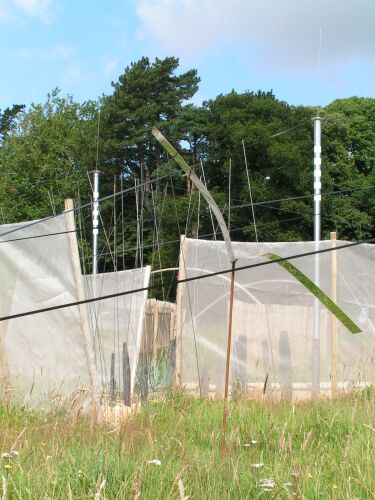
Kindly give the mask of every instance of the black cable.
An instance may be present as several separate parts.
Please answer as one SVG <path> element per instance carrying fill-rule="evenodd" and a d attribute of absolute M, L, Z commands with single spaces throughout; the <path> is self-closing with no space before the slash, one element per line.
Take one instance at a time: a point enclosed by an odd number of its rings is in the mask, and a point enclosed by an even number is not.
<path fill-rule="evenodd" d="M 44 237 L 61 235 L 65 234 L 81 232 L 83 230 L 81 229 L 76 229 L 74 230 L 64 231 L 60 232 L 50 233 L 20 238 L 16 238 L 2 241 L 0 241 L 0 244 L 4 243 L 8 243 L 18 241 L 41 238 Z"/>
<path fill-rule="evenodd" d="M 292 201 L 302 199 L 313 198 L 314 194 L 307 195 L 272 200 L 267 200 L 253 203 L 253 206 L 266 206 L 275 203 L 280 203 L 286 201 Z M 92 205 L 91 201 L 90 203 L 76 207 L 72 210 L 66 211 L 55 216 L 51 216 L 37 221 L 32 222 L 21 227 L 5 233 L 0 234 L 0 237 L 11 233 L 25 227 L 29 227 L 37 223 L 57 217 L 69 212 L 70 211 L 75 211 L 82 208 L 85 208 Z M 357 191 L 362 191 L 368 189 L 375 188 L 373 185 L 365 187 L 339 190 L 321 193 L 321 196 L 335 195 L 340 194 L 349 193 Z M 66 232 L 62 232 L 60 233 L 48 233 L 44 235 L 39 235 L 9 240 L 0 241 L 0 244 L 3 243 L 29 239 L 39 238 L 45 236 L 52 236 L 60 234 L 66 234 Z M 112 194 L 100 199 L 99 202 L 132 190 L 135 188 L 128 188 L 128 189 Z M 251 202 L 247 204 L 237 205 L 233 205 L 230 209 L 245 208 L 251 206 Z M 163 180 L 169 176 L 165 176 L 155 180 Z M 126 222 L 126 224 L 137 221 L 135 220 Z M 144 220 L 152 222 L 153 218 L 149 219 Z M 201 216 L 208 215 L 203 213 L 202 212 Z M 308 216 L 305 213 L 302 217 Z M 277 207 L 268 207 L 272 209 Z M 272 224 L 277 222 L 275 220 Z M 223 212 L 226 210 L 224 207 Z M 209 236 L 209 234 L 203 236 Z M 287 211 L 294 212 L 289 210 Z"/>
<path fill-rule="evenodd" d="M 132 294 L 160 288 L 161 284 L 158 284 L 127 291 L 102 296 L 63 304 L 16 314 L 0 317 L 0 321 L 4 321 L 32 315 L 85 304 Z M 299 258 L 306 257 L 329 252 L 336 251 L 364 244 L 375 243 L 375 238 L 365 240 L 346 244 L 337 247 L 332 247 L 325 249 L 302 253 L 276 259 L 234 268 L 236 272 L 287 261 Z M 231 268 L 179 280 L 175 280 L 177 284 L 181 284 L 231 273 L 233 272 L 232 266 Z"/>
<path fill-rule="evenodd" d="M 294 221 L 298 220 L 305 219 L 306 215 L 302 215 L 300 216 L 286 219 L 271 221 L 273 222 L 261 223 L 257 224 L 257 227 L 261 227 L 278 224 Z M 180 239 L 171 240 L 163 241 L 161 240 L 154 243 L 161 246 L 159 247 L 163 247 L 166 245 L 180 242 Z M 202 240 L 208 237 L 217 235 L 217 233 L 212 232 L 199 235 L 199 237 L 194 239 Z M 246 229 L 249 225 L 246 225 L 242 227 L 230 228 L 230 234 L 239 231 Z M 124 248 L 124 252 L 131 253 L 138 249 L 136 247 L 133 247 L 125 249 Z M 147 245 L 143 245 L 143 249 L 148 249 L 153 248 L 154 244 Z M 108 252 L 104 253 L 100 253 L 100 257 L 106 257 L 111 254 Z M 91 260 L 93 256 L 89 256 L 83 257 L 83 260 Z M 222 239 L 217 241 L 223 241 Z"/>
<path fill-rule="evenodd" d="M 16 228 L 0 234 L 0 238 L 7 235 L 18 231 L 38 224 L 55 218 L 66 214 L 72 212 L 78 211 L 78 210 L 92 206 L 92 202 L 87 203 L 65 211 L 59 214 L 53 215 L 28 223 Z M 133 187 L 108 195 L 99 199 L 98 202 L 106 201 L 107 200 L 132 191 L 136 189 L 134 185 Z M 150 180 L 138 185 L 137 188 L 145 186 L 164 179 L 169 179 L 170 175 L 166 175 L 155 179 Z"/>
<path fill-rule="evenodd" d="M 315 194 L 310 194 L 308 195 L 303 195 L 299 196 L 280 199 L 272 200 L 267 200 L 258 202 L 239 205 L 235 205 L 231 207 L 231 209 L 238 208 L 247 207 L 252 205 L 255 206 L 260 206 L 275 203 L 280 203 L 284 201 L 292 201 L 302 199 L 313 198 Z M 375 188 L 375 186 L 371 185 L 373 186 L 368 186 L 359 188 L 347 189 L 333 191 L 321 193 L 321 197 L 322 196 L 341 194 L 354 192 L 356 191 L 360 191 L 368 189 Z"/>

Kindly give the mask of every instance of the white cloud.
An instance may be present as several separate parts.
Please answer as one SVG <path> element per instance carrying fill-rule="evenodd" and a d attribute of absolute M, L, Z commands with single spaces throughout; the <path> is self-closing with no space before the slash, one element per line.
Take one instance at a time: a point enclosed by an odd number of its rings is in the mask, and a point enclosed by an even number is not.
<path fill-rule="evenodd" d="M 0 20 L 5 20 L 9 19 L 10 15 L 10 12 L 7 6 L 4 1 L 5 0 L 0 0 Z"/>
<path fill-rule="evenodd" d="M 140 35 L 154 45 L 156 44 L 164 50 L 170 49 L 173 53 L 196 56 L 211 53 L 224 46 L 233 47 L 233 50 L 255 50 L 257 63 L 268 69 L 291 70 L 316 69 L 319 49 L 319 32 L 322 28 L 322 65 L 346 65 L 358 59 L 371 61 L 375 60 L 375 38 L 373 30 L 373 24 L 375 17 L 375 0 L 196 0 L 137 0 L 137 12 L 142 24 Z"/>
<path fill-rule="evenodd" d="M 69 60 L 73 58 L 76 52 L 75 48 L 69 44 L 61 43 L 48 49 L 28 48 L 22 48 L 20 51 L 20 55 L 25 59 L 35 59 L 52 61 L 56 61 Z"/>
<path fill-rule="evenodd" d="M 43 22 L 48 23 L 52 21 L 54 17 L 56 4 L 56 0 L 0 0 L 0 20 L 5 20 L 17 18 L 17 15 L 21 13 L 39 20 Z"/>
<path fill-rule="evenodd" d="M 105 63 L 103 68 L 105 75 L 109 75 L 113 73 L 117 68 L 119 64 L 120 60 L 116 57 L 109 60 Z"/>
<path fill-rule="evenodd" d="M 44 22 L 49 22 L 53 19 L 53 14 L 54 0 L 11 0 L 14 5 L 22 11 L 29 15 L 29 16 L 34 17 Z"/>

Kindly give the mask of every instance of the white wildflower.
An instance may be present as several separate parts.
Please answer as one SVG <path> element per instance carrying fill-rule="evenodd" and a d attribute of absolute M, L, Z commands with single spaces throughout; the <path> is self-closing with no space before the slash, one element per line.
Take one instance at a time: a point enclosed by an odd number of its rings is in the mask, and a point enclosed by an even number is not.
<path fill-rule="evenodd" d="M 8 452 L 4 452 L 3 454 L 2 452 L 1 458 L 12 458 L 12 454 Z"/>
<path fill-rule="evenodd" d="M 251 464 L 252 467 L 255 468 L 259 469 L 260 468 L 264 466 L 264 463 L 258 463 L 254 464 Z"/>
<path fill-rule="evenodd" d="M 161 461 L 157 459 L 152 459 L 154 460 L 151 460 L 147 463 L 157 465 L 161 465 Z"/>
<path fill-rule="evenodd" d="M 271 491 L 275 486 L 275 482 L 273 478 L 263 478 L 259 483 L 259 487 L 264 491 Z"/>
<path fill-rule="evenodd" d="M 14 456 L 19 456 L 19 452 L 20 451 L 14 450 L 10 453 Z"/>
<path fill-rule="evenodd" d="M 256 440 L 252 440 L 248 443 L 246 443 L 242 446 L 246 447 L 250 447 L 252 445 L 257 444 L 257 441 Z"/>

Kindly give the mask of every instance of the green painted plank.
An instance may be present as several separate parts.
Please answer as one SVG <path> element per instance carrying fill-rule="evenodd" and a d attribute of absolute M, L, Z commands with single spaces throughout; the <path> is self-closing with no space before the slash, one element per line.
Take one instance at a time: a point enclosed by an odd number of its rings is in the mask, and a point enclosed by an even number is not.
<path fill-rule="evenodd" d="M 314 283 L 302 272 L 287 260 L 282 260 L 282 258 L 275 254 L 267 254 L 266 256 L 271 260 L 276 262 L 294 277 L 318 299 L 352 334 L 360 333 L 362 331 L 360 327 L 334 302 Z"/>
<path fill-rule="evenodd" d="M 188 164 L 157 128 L 153 127 L 152 133 L 159 142 L 188 176 L 206 200 L 215 216 L 219 224 L 225 243 L 227 250 L 229 261 L 233 263 L 236 261 L 228 229 L 222 214 L 214 199 L 209 191 L 206 187 L 200 180 Z"/>

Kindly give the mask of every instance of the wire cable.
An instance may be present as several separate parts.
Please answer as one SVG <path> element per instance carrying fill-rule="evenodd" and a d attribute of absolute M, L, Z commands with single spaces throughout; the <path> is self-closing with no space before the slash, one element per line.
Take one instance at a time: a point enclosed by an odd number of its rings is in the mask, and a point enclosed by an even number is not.
<path fill-rule="evenodd" d="M 132 294 L 152 290 L 160 287 L 160 282 L 159 284 L 107 295 L 82 300 L 48 307 L 0 317 L 0 321 L 5 321 L 18 318 L 56 310 L 90 303 Z M 242 271 L 250 269 L 274 264 L 287 261 L 310 256 L 337 251 L 365 244 L 375 243 L 375 238 L 373 238 L 360 241 L 354 242 L 334 247 L 291 255 L 289 256 L 267 261 L 260 262 L 244 266 L 240 266 L 235 268 L 236 273 Z M 181 284 L 232 273 L 233 271 L 232 266 L 231 268 L 182 279 L 176 280 L 176 284 Z"/>
<path fill-rule="evenodd" d="M 66 214 L 70 212 L 75 212 L 80 209 L 86 208 L 92 206 L 92 202 L 88 202 L 88 203 L 78 206 L 55 215 L 53 215 L 28 223 L 24 224 L 21 226 L 0 234 L 0 238 L 7 235 L 18 231 L 38 224 L 55 218 Z M 135 187 L 134 186 L 121 191 L 120 191 L 115 194 L 113 193 L 98 199 L 98 202 L 102 202 L 116 197 L 129 192 L 134 191 Z M 170 175 L 166 175 L 159 178 L 150 180 L 138 185 L 138 187 L 149 185 L 155 182 L 160 180 L 169 179 Z"/>

